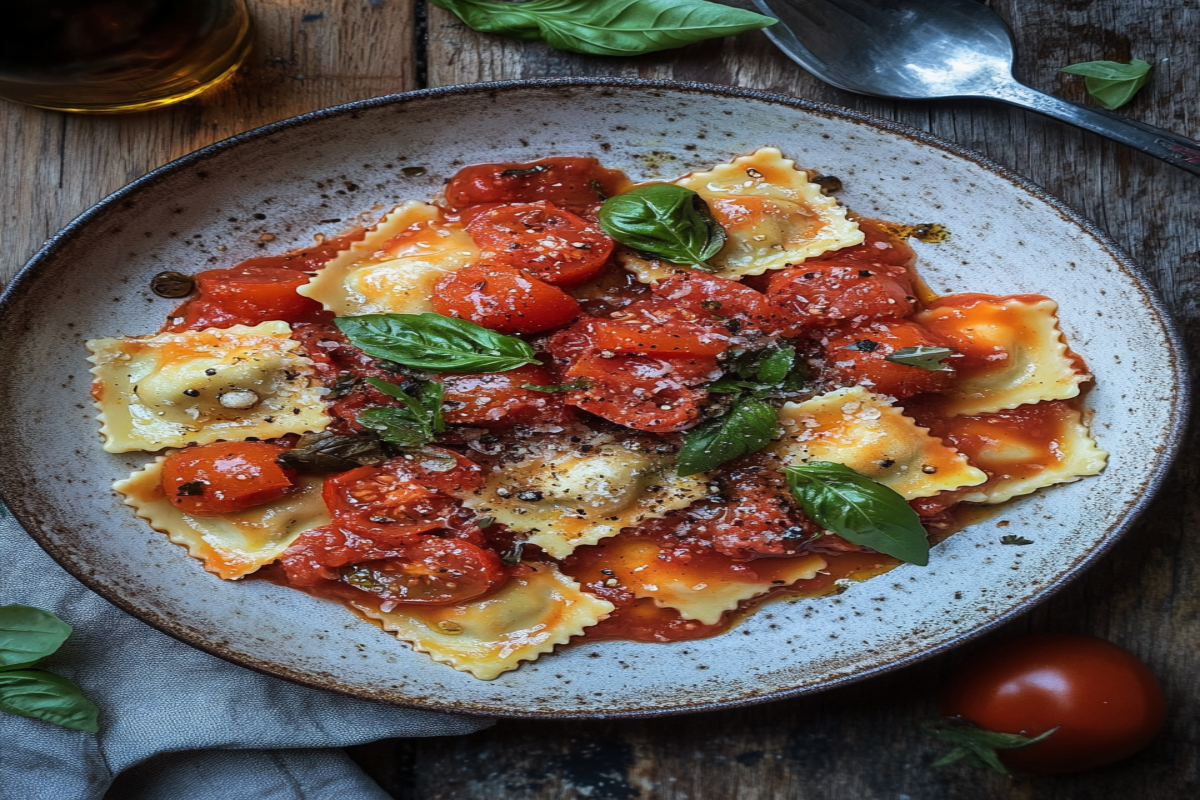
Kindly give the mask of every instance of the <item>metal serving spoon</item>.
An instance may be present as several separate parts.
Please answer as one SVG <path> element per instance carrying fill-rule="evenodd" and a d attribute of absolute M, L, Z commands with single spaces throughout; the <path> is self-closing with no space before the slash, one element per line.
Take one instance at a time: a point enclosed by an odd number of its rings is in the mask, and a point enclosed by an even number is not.
<path fill-rule="evenodd" d="M 802 67 L 833 86 L 857 93 L 897 99 L 925 99 L 955 97 L 982 97 L 1005 101 L 1070 123 L 1131 146 L 1195 174 L 1200 174 L 1200 142 L 1113 114 L 1080 106 L 1026 87 L 1012 77 L 1013 45 L 1010 30 L 1001 18 L 977 0 L 753 0 L 762 11 L 781 20 L 765 30 L 774 43 Z"/>

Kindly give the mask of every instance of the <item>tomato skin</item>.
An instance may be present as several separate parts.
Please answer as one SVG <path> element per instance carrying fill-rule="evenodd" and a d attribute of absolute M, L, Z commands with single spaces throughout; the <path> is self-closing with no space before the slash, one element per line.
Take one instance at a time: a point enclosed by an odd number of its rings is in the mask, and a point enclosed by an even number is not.
<path fill-rule="evenodd" d="M 596 320 L 591 325 L 593 342 L 597 348 L 619 354 L 655 355 L 665 357 L 719 356 L 729 348 L 729 335 L 711 332 L 692 322 L 667 322 L 655 325 L 603 320 Z"/>
<path fill-rule="evenodd" d="M 525 384 L 549 387 L 557 382 L 546 369 L 533 365 L 527 365 L 503 373 L 453 374 L 437 376 L 444 388 L 443 405 L 443 417 L 447 423 L 493 428 L 532 423 L 563 424 L 574 416 L 573 411 L 562 402 L 561 393 L 540 392 L 523 388 Z"/>
<path fill-rule="evenodd" d="M 400 603 L 436 605 L 468 601 L 491 592 L 506 580 L 507 572 L 499 557 L 493 552 L 461 539 L 445 539 L 427 536 L 404 548 L 401 556 L 375 561 L 367 561 L 342 567 L 339 572 L 342 582 L 387 601 Z"/>
<path fill-rule="evenodd" d="M 912 282 L 905 267 L 885 264 L 870 264 L 848 256 L 834 258 L 810 261 L 799 266 L 778 271 L 769 280 L 766 293 L 773 301 L 793 313 L 801 327 L 820 328 L 859 317 L 882 318 L 901 318 L 911 315 L 917 307 Z"/>
<path fill-rule="evenodd" d="M 652 295 L 628 305 L 620 311 L 620 319 L 630 319 L 656 324 L 674 320 L 690 322 L 750 339 L 766 336 L 795 336 L 797 331 L 792 314 L 758 291 L 738 282 L 696 271 L 690 271 L 669 277 L 654 287 Z"/>
<path fill-rule="evenodd" d="M 469 265 L 445 277 L 437 283 L 432 301 L 435 312 L 447 316 L 465 319 L 501 333 L 510 334 L 516 333 L 531 334 L 547 331 L 567 324 L 581 314 L 579 303 L 566 293 L 526 272 L 507 266 L 481 263 Z"/>
<path fill-rule="evenodd" d="M 480 203 L 502 203 L 546 201 L 570 210 L 587 209 L 597 206 L 606 198 L 624 191 L 630 185 L 627 177 L 621 172 L 602 167 L 597 159 L 589 157 L 554 157 L 527 163 L 506 163 L 484 164 L 465 167 L 452 177 L 445 189 L 446 201 L 451 208 L 460 209 Z"/>
<path fill-rule="evenodd" d="M 1103 639 L 1077 634 L 1034 634 L 999 644 L 967 662 L 943 692 L 940 706 L 942 715 L 957 716 L 985 730 L 1035 737 L 1058 726 L 1058 730 L 1042 741 L 1027 747 L 997 751 L 1002 762 L 1016 771 L 1038 773 L 1072 772 L 1109 764 L 1125 758 L 1148 744 L 1164 723 L 1166 702 L 1155 676 L 1133 654 Z"/>
<path fill-rule="evenodd" d="M 861 326 L 845 325 L 831 329 L 823 340 L 826 362 L 822 370 L 823 377 L 839 385 L 862 385 L 874 392 L 902 399 L 924 392 L 938 392 L 948 390 L 955 376 L 953 356 L 944 362 L 952 370 L 938 371 L 887 361 L 885 357 L 907 347 L 951 347 L 949 342 L 919 324 L 905 320 L 879 320 Z"/>
<path fill-rule="evenodd" d="M 168 499 L 184 513 L 197 517 L 213 517 L 241 511 L 279 499 L 293 490 L 295 473 L 279 466 L 275 459 L 288 448 L 266 442 L 219 442 L 187 448 L 172 454 L 163 462 L 162 487 Z"/>
<path fill-rule="evenodd" d="M 248 262 L 231 269 L 203 271 L 196 276 L 198 295 L 186 301 L 172 312 L 162 331 L 177 332 L 240 324 L 253 326 L 266 321 L 279 320 L 287 322 L 318 322 L 333 317 L 317 301 L 297 294 L 296 289 L 308 283 L 309 277 L 301 272 L 276 266 L 255 265 Z"/>
<path fill-rule="evenodd" d="M 616 243 L 597 225 L 547 202 L 502 204 L 475 215 L 467 225 L 468 233 L 482 251 L 482 256 L 487 261 L 525 270 L 547 283 L 559 286 L 571 286 L 584 282 L 602 271 Z"/>

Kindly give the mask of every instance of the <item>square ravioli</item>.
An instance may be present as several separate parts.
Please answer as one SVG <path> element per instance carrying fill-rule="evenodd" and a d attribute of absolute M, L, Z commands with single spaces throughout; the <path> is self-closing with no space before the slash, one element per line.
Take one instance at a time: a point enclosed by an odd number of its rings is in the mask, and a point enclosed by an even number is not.
<path fill-rule="evenodd" d="M 290 326 L 274 320 L 251 327 L 238 325 L 229 328 L 92 340 L 88 341 L 94 377 L 93 390 L 106 452 L 150 451 L 232 439 L 280 437 L 285 434 L 321 431 L 330 423 L 321 398 L 328 390 L 319 387 L 310 360 L 301 355 L 299 343 L 290 338 Z"/>

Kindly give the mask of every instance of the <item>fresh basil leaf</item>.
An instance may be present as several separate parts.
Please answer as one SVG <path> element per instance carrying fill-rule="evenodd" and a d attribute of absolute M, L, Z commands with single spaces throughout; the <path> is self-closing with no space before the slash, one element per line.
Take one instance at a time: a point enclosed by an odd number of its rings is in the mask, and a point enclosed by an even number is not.
<path fill-rule="evenodd" d="M 776 411 L 768 404 L 756 398 L 748 397 L 740 400 L 723 416 L 700 425 L 685 434 L 685 442 L 678 455 L 677 474 L 684 477 L 708 471 L 736 458 L 757 452 L 767 445 L 776 433 L 777 425 Z"/>
<path fill-rule="evenodd" d="M 793 495 L 808 516 L 823 527 L 840 535 L 849 541 L 920 566 L 927 566 L 929 551 L 927 535 L 916 513 L 898 493 L 842 464 L 822 461 L 814 461 L 785 468 L 784 473 Z"/>
<path fill-rule="evenodd" d="M 441 408 L 444 391 L 442 384 L 430 381 L 421 383 L 418 396 L 409 395 L 400 386 L 369 376 L 365 381 L 375 388 L 403 403 L 404 408 L 372 408 L 361 411 L 357 417 L 360 424 L 375 431 L 384 441 L 403 447 L 421 447 L 433 441 L 435 434 L 445 430 Z"/>
<path fill-rule="evenodd" d="M 535 0 L 517 3 L 480 0 L 433 0 L 434 4 L 454 13 L 473 29 L 526 41 L 543 40 L 553 48 L 578 53 L 613 56 L 631 56 L 679 47 L 696 42 L 762 28 L 774 24 L 775 19 L 752 12 L 702 0 Z"/>
<path fill-rule="evenodd" d="M 884 357 L 884 360 L 894 363 L 915 367 L 931 371 L 953 371 L 952 367 L 944 363 L 946 358 L 958 353 L 950 348 L 931 346 L 913 346 L 899 349 Z"/>
<path fill-rule="evenodd" d="M 760 398 L 797 388 L 806 379 L 802 365 L 797 365 L 795 347 L 785 343 L 778 343 L 762 351 L 740 353 L 723 365 L 726 375 L 705 387 L 711 392 L 725 394 L 753 393 Z M 799 378 L 797 386 L 788 383 L 793 377 Z"/>
<path fill-rule="evenodd" d="M 1085 77 L 1085 86 L 1089 94 L 1104 108 L 1114 110 L 1129 102 L 1132 98 L 1148 81 L 1151 65 L 1139 59 L 1134 59 L 1127 64 L 1110 61 L 1097 61 L 1074 64 L 1060 69 L 1060 71 Z"/>
<path fill-rule="evenodd" d="M 780 385 L 792 370 L 795 359 L 795 348 L 788 345 L 779 345 L 764 352 L 756 364 L 754 379 L 762 384 L 773 386 Z"/>
<path fill-rule="evenodd" d="M 1009 534 L 1001 537 L 1000 543 L 1004 545 L 1016 545 L 1021 546 L 1034 544 L 1034 541 L 1018 535 Z"/>
<path fill-rule="evenodd" d="M 300 472 L 344 472 L 363 466 L 374 466 L 390 458 L 382 447 L 380 437 L 374 433 L 352 434 L 338 434 L 330 432 L 303 434 L 294 447 L 280 454 L 275 461 L 281 466 Z"/>
<path fill-rule="evenodd" d="M 8 670 L 29 666 L 54 653 L 70 635 L 72 628 L 52 613 L 35 607 L 13 604 L 0 607 L 0 670 Z"/>
<path fill-rule="evenodd" d="M 354 345 L 369 355 L 430 372 L 503 372 L 528 364 L 536 364 L 535 351 L 519 338 L 500 334 L 469 321 L 430 313 L 417 315 L 385 314 L 339 317 L 333 321 Z"/>
<path fill-rule="evenodd" d="M 672 263 L 708 269 L 706 262 L 720 251 L 726 239 L 724 228 L 714 219 L 706 202 L 696 192 L 671 184 L 655 184 L 641 187 L 606 200 L 598 212 L 598 219 L 603 230 L 618 241 L 636 250 Z"/>
<path fill-rule="evenodd" d="M 555 393 L 579 390 L 584 390 L 590 388 L 592 382 L 585 378 L 581 378 L 574 381 L 562 384 L 552 385 L 522 384 L 522 388 L 533 391 L 545 393 Z"/>
<path fill-rule="evenodd" d="M 66 678 L 39 670 L 0 671 L 0 711 L 42 720 L 68 728 L 92 732 L 98 732 L 98 707 L 84 696 L 78 686 Z"/>

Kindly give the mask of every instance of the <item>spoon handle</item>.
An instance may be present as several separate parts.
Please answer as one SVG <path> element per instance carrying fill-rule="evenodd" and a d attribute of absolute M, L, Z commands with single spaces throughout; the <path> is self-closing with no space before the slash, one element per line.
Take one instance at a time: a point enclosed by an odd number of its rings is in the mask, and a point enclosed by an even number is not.
<path fill-rule="evenodd" d="M 1128 145 L 1194 174 L 1200 175 L 1200 142 L 1143 123 L 1106 112 L 1083 107 L 1014 82 L 988 95 L 993 98 L 1005 101 L 1070 123 Z"/>

